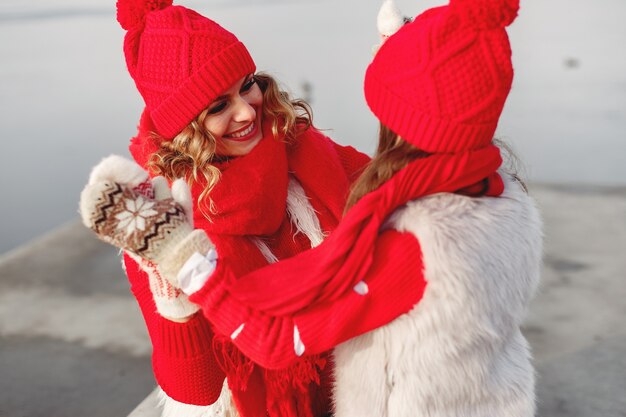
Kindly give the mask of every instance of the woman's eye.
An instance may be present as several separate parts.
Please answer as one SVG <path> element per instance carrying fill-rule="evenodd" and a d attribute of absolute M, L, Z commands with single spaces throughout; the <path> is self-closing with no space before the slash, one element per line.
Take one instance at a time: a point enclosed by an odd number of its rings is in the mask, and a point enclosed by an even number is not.
<path fill-rule="evenodd" d="M 242 92 L 246 92 L 250 90 L 256 82 L 256 78 L 252 78 L 246 82 L 241 88 L 240 91 Z"/>
<path fill-rule="evenodd" d="M 209 109 L 208 113 L 210 114 L 214 114 L 218 113 L 223 110 L 226 106 L 226 101 L 222 101 Z"/>

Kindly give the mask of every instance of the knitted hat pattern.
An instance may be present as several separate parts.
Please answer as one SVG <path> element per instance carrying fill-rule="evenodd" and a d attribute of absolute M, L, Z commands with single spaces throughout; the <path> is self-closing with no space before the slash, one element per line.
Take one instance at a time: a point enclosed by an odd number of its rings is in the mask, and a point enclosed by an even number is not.
<path fill-rule="evenodd" d="M 127 32 L 124 41 L 124 52 L 128 70 L 145 102 L 147 112 L 158 134 L 166 138 L 173 138 L 218 96 L 240 79 L 256 70 L 255 64 L 245 46 L 231 33 L 213 21 L 183 6 L 172 6 L 172 0 L 117 0 L 117 20 Z"/>
<path fill-rule="evenodd" d="M 422 150 L 432 153 L 452 153 L 484 147 L 492 141 L 500 115 L 512 84 L 513 72 L 509 40 L 505 29 L 517 16 L 520 0 L 451 0 L 449 5 L 429 9 L 401 28 L 384 43 L 367 69 L 364 88 L 367 104 L 380 121 L 404 139 Z"/>

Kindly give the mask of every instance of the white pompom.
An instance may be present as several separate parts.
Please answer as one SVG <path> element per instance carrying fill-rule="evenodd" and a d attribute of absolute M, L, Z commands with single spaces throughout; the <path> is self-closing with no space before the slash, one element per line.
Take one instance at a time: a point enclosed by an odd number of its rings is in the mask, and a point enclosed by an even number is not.
<path fill-rule="evenodd" d="M 384 1 L 378 13 L 377 22 L 378 31 L 382 37 L 389 37 L 398 31 L 404 24 L 404 19 L 400 11 L 393 0 L 384 0 Z"/>

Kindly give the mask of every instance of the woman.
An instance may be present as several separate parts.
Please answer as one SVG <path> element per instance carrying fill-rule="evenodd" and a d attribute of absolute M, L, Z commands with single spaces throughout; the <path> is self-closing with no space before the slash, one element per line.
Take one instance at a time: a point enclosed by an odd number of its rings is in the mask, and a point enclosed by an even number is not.
<path fill-rule="evenodd" d="M 212 275 L 209 267 L 193 287 L 186 286 L 189 266 L 203 264 L 180 244 L 175 251 L 181 254 L 173 284 L 184 289 L 202 308 L 205 316 L 248 356 L 266 367 L 279 368 L 335 346 L 335 416 L 534 416 L 534 380 L 528 345 L 519 327 L 538 281 L 541 261 L 541 222 L 536 208 L 520 181 L 498 169 L 502 161 L 492 138 L 512 82 L 511 52 L 505 28 L 517 16 L 517 0 L 453 0 L 450 5 L 428 10 L 387 39 L 368 68 L 364 82 L 367 104 L 382 123 L 378 153 L 352 190 L 348 210 L 340 225 L 319 247 L 237 279 L 217 247 L 217 263 Z M 185 237 L 195 234 L 176 227 Z"/>
<path fill-rule="evenodd" d="M 112 189 L 105 203 L 90 207 L 80 202 L 83 215 L 100 209 L 103 216 L 93 227 L 106 227 L 103 220 L 111 214 L 119 223 L 110 231 L 128 237 L 154 226 L 154 234 L 146 239 L 152 244 L 172 232 L 165 223 L 155 225 L 146 221 L 160 206 L 147 200 L 169 198 L 168 183 L 174 182 L 174 195 L 184 204 L 196 228 L 206 233 L 241 275 L 280 259 L 284 259 L 320 243 L 326 233 L 333 229 L 341 216 L 349 185 L 368 158 L 351 148 L 336 145 L 312 127 L 309 107 L 303 102 L 290 100 L 271 76 L 255 73 L 255 65 L 244 45 L 234 35 L 196 12 L 167 2 L 121 0 L 117 2 L 119 23 L 128 31 L 123 45 L 128 69 L 146 104 L 137 135 L 129 149 L 140 167 L 118 157 L 108 158 L 95 168 L 84 195 L 97 191 L 95 185 L 120 181 L 132 187 L 137 202 Z M 153 345 L 153 368 L 158 384 L 165 394 L 165 414 L 220 416 L 237 412 L 242 416 L 323 416 L 329 411 L 328 386 L 329 365 L 325 353 L 298 361 L 284 371 L 271 371 L 255 365 L 235 348 L 228 336 L 216 332 L 185 294 L 168 284 L 167 275 L 155 262 L 126 252 L 124 262 L 133 292 L 140 304 Z M 190 196 L 174 181 L 179 177 L 192 186 Z M 169 221 L 181 213 L 176 211 L 164 214 Z M 230 406 L 230 390 L 237 410 Z M 119 201 L 119 208 L 108 203 Z"/>

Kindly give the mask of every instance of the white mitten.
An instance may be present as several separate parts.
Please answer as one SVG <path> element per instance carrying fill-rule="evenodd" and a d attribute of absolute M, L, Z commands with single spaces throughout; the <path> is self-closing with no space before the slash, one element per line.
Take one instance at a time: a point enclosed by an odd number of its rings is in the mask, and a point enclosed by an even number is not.
<path fill-rule="evenodd" d="M 206 255 L 213 246 L 203 230 L 194 230 L 191 221 L 191 200 L 189 190 L 183 180 L 177 180 L 173 186 L 176 199 L 172 194 L 165 179 L 157 176 L 150 185 L 147 173 L 135 163 L 118 156 L 112 156 L 102 161 L 92 172 L 89 182 L 81 193 L 80 210 L 84 224 L 91 229 L 103 240 L 117 247 L 127 251 L 156 265 L 161 276 L 170 282 L 174 287 L 179 288 L 177 274 L 186 261 L 194 254 Z"/>

